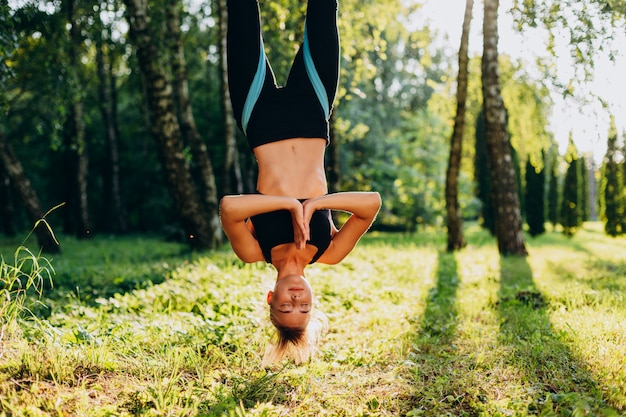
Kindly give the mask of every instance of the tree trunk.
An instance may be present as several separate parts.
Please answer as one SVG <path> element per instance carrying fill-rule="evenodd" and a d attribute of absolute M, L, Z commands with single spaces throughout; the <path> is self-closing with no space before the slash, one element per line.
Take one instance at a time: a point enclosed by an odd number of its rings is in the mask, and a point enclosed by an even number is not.
<path fill-rule="evenodd" d="M 179 115 L 179 123 L 182 135 L 190 146 L 192 156 L 198 167 L 200 175 L 199 182 L 199 188 L 205 216 L 208 221 L 209 240 L 214 241 L 215 246 L 223 241 L 223 232 L 220 224 L 218 200 L 216 186 L 216 180 L 207 147 L 198 131 L 193 114 L 189 93 L 183 44 L 181 39 L 179 10 L 180 6 L 176 0 L 171 0 L 167 10 L 168 18 L 168 33 L 170 37 L 171 58 L 173 74 L 174 95 L 177 100 Z"/>
<path fill-rule="evenodd" d="M 453 251 L 465 247 L 466 243 L 463 236 L 462 223 L 462 216 L 458 199 L 458 181 L 461 162 L 463 135 L 465 122 L 466 104 L 468 84 L 468 53 L 469 33 L 472 16 L 473 0 L 466 0 L 466 4 L 458 59 L 459 67 L 457 91 L 457 108 L 451 140 L 449 160 L 446 176 L 446 185 L 445 189 L 447 218 L 447 228 L 448 236 L 447 251 Z"/>
<path fill-rule="evenodd" d="M 39 246 L 43 252 L 50 253 L 59 253 L 60 249 L 51 232 L 41 220 L 44 215 L 39 200 L 28 179 L 20 162 L 9 144 L 2 133 L 0 131 L 0 157 L 10 180 L 19 194 L 26 209 L 29 220 L 34 226 L 34 233 L 37 238 Z"/>
<path fill-rule="evenodd" d="M 224 185 L 223 190 L 224 194 L 238 194 L 243 192 L 243 181 L 237 146 L 236 131 L 232 109 L 230 102 L 227 55 L 227 9 L 226 0 L 216 0 L 218 15 L 218 24 L 220 36 L 219 51 L 219 68 L 221 76 L 221 91 L 222 105 L 224 120 L 225 150 L 224 173 Z"/>
<path fill-rule="evenodd" d="M 487 143 L 485 128 L 485 123 L 484 112 L 482 109 L 477 116 L 475 130 L 474 178 L 476 185 L 476 195 L 482 204 L 480 210 L 481 226 L 489 231 L 491 235 L 495 236 L 495 218 L 492 200 L 489 175 Z"/>
<path fill-rule="evenodd" d="M 63 146 L 59 155 L 59 160 L 56 165 L 61 167 L 61 180 L 66 186 L 62 188 L 62 199 L 66 204 L 67 209 L 62 212 L 63 218 L 63 232 L 66 234 L 76 234 L 77 226 L 75 220 L 78 215 L 76 209 L 78 206 L 75 183 L 76 161 L 74 154 L 71 150 L 72 144 L 72 140 L 69 133 L 70 129 L 70 120 L 67 118 L 63 127 Z"/>
<path fill-rule="evenodd" d="M 103 118 L 107 153 L 107 160 L 104 177 L 104 203 L 105 223 L 112 231 L 124 233 L 128 230 L 126 211 L 122 202 L 120 187 L 120 173 L 118 147 L 119 142 L 116 115 L 113 111 L 114 107 L 112 102 L 114 95 L 112 91 L 115 87 L 113 71 L 113 60 L 109 49 L 109 60 L 106 59 L 104 41 L 100 36 L 97 41 L 96 54 L 97 69 L 99 81 L 100 110 Z"/>
<path fill-rule="evenodd" d="M 1 158 L 0 160 L 0 221 L 2 224 L 2 233 L 8 236 L 13 236 L 16 234 L 15 225 L 13 197 L 11 187 L 11 180 Z"/>
<path fill-rule="evenodd" d="M 75 203 L 78 205 L 74 208 L 77 215 L 76 219 L 77 223 L 75 231 L 77 237 L 82 238 L 90 237 L 91 231 L 91 224 L 89 214 L 87 190 L 88 164 L 88 158 L 83 104 L 80 74 L 80 64 L 76 47 L 82 43 L 80 31 L 75 18 L 75 2 L 71 0 L 67 2 L 68 22 L 70 26 L 70 39 L 68 52 L 69 58 L 69 86 L 71 105 L 69 131 L 71 145 L 67 150 L 76 163 L 73 177 L 76 196 Z"/>
<path fill-rule="evenodd" d="M 91 223 L 89 213 L 87 188 L 88 166 L 88 160 L 87 145 L 85 133 L 84 111 L 82 100 L 75 102 L 73 112 L 74 122 L 73 124 L 75 128 L 74 135 L 76 146 L 76 157 L 77 161 L 76 182 L 78 202 L 78 207 L 79 213 L 77 230 L 77 237 L 82 238 L 86 238 L 91 236 Z"/>
<path fill-rule="evenodd" d="M 597 212 L 597 185 L 595 177 L 595 173 L 597 168 L 594 161 L 593 156 L 590 160 L 590 167 L 588 171 L 589 197 L 588 203 L 589 205 L 589 216 L 591 221 L 596 221 L 598 217 Z M 623 165 L 626 166 L 626 161 Z M 626 154 L 623 155 L 626 157 Z"/>
<path fill-rule="evenodd" d="M 507 130 L 507 120 L 506 111 L 501 94 L 498 71 L 498 52 L 497 48 L 498 38 L 497 20 L 499 0 L 484 0 L 482 78 L 483 106 L 485 121 L 492 200 L 495 212 L 496 237 L 500 254 L 505 255 L 527 255 L 524 241 L 520 208 L 515 170 L 511 153 L 510 140 Z"/>
<path fill-rule="evenodd" d="M 181 131 L 174 110 L 174 105 L 171 85 L 168 83 L 165 71 L 159 59 L 159 52 L 148 31 L 147 4 L 141 0 L 125 0 L 131 37 L 134 43 L 141 73 L 144 82 L 152 134 L 156 141 L 168 188 L 174 202 L 175 209 L 179 216 L 181 224 L 191 246 L 197 249 L 206 249 L 215 247 L 215 237 L 201 209 L 192 181 L 188 165 L 186 164 L 181 137 Z"/>

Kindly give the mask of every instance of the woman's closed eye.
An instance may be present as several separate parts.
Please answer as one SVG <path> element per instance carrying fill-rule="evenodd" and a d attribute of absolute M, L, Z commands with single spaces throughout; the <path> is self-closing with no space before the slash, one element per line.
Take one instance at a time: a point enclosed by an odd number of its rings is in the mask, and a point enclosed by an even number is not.
<path fill-rule="evenodd" d="M 282 313 L 289 313 L 292 311 L 292 307 L 291 304 L 282 304 L 278 306 L 278 311 L 280 311 Z"/>
<path fill-rule="evenodd" d="M 278 310 L 282 313 L 291 313 L 293 310 L 293 306 L 290 304 L 282 304 L 278 306 Z M 302 313 L 306 313 L 310 312 L 311 308 L 309 303 L 305 303 L 298 305 L 299 312 Z"/>

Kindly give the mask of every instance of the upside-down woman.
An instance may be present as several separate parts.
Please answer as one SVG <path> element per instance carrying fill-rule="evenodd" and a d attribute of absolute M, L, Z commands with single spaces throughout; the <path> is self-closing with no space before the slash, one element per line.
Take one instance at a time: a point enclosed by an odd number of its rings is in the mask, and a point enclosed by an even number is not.
<path fill-rule="evenodd" d="M 247 138 L 258 164 L 257 194 L 225 196 L 221 201 L 220 209 L 222 226 L 236 255 L 245 262 L 265 261 L 272 264 L 277 272 L 276 284 L 267 296 L 271 320 L 278 332 L 276 340 L 265 353 L 264 364 L 270 364 L 288 356 L 300 363 L 309 359 L 323 325 L 323 315 L 314 308 L 313 292 L 305 276 L 305 267 L 312 263 L 336 264 L 348 255 L 373 222 L 381 206 L 378 192 L 343 192 L 329 194 L 324 165 L 324 154 L 329 141 L 329 119 L 338 83 L 339 65 L 339 38 L 337 28 L 337 0 L 308 0 L 303 43 L 296 55 L 284 88 L 277 86 L 272 69 L 264 53 L 258 4 L 256 0 L 228 0 L 228 30 L 227 45 L 229 84 L 232 105 L 238 125 Z M 331 209 L 351 213 L 348 219 L 339 230 L 332 221 Z"/>

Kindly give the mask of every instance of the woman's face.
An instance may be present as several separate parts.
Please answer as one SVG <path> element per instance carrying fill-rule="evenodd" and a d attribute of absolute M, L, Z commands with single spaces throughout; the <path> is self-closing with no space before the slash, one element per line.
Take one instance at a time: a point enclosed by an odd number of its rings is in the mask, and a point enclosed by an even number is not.
<path fill-rule="evenodd" d="M 313 295 L 312 290 L 308 282 L 303 276 L 297 275 L 288 275 L 277 280 L 273 291 L 268 292 L 267 302 L 270 306 L 271 313 L 275 324 L 287 328 L 302 329 L 306 327 L 310 319 L 313 306 Z"/>

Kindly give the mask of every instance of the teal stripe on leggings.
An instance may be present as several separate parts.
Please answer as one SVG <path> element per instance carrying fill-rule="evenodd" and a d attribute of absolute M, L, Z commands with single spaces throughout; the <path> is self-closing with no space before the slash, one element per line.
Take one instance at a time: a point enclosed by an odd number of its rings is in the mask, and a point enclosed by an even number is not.
<path fill-rule="evenodd" d="M 264 82 L 266 74 L 266 64 L 263 41 L 260 41 L 260 54 L 257 69 L 244 104 L 242 115 L 242 126 L 244 134 L 247 134 L 247 128 L 252 112 L 261 92 Z"/>
<path fill-rule="evenodd" d="M 312 84 L 319 101 L 323 109 L 327 121 L 331 113 L 330 112 L 327 93 L 316 69 L 310 50 L 308 39 L 307 29 L 305 24 L 304 40 L 303 47 L 303 54 L 306 71 Z"/>

